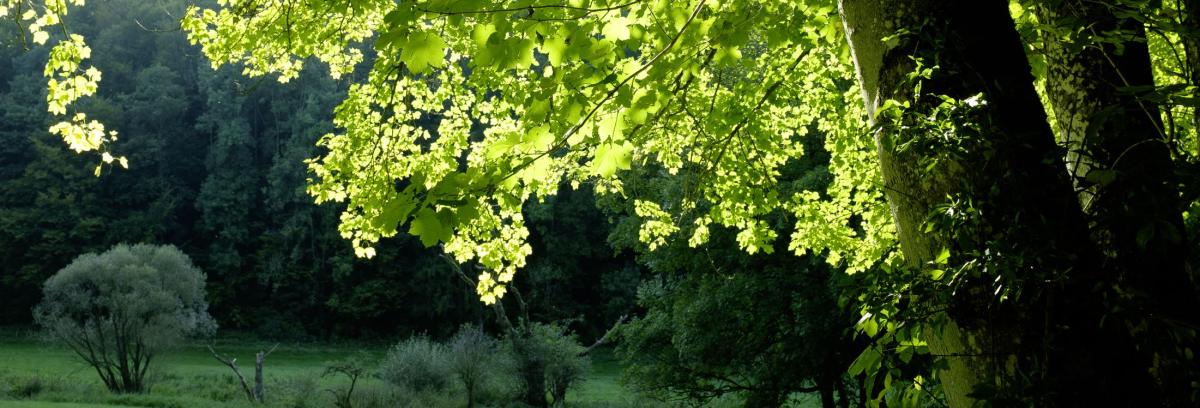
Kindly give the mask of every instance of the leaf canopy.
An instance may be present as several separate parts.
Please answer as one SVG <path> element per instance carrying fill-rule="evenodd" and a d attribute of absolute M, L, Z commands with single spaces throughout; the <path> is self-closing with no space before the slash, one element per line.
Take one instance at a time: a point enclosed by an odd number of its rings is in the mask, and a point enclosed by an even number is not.
<path fill-rule="evenodd" d="M 894 234 L 874 166 L 861 166 L 874 157 L 834 5 L 832 1 L 500 0 L 392 2 L 312 0 L 296 5 L 223 0 L 216 11 L 192 7 L 181 24 L 192 42 L 200 45 L 214 65 L 241 64 L 250 76 L 273 74 L 282 82 L 294 78 L 309 57 L 327 63 L 334 78 L 352 74 L 370 48 L 378 54 L 354 81 L 334 117 L 339 130 L 318 141 L 327 153 L 309 163 L 312 176 L 308 191 L 319 201 L 347 202 L 339 230 L 354 243 L 358 256 L 373 256 L 372 245 L 404 228 L 428 246 L 439 244 L 460 262 L 477 261 L 486 269 L 478 278 L 480 295 L 487 301 L 498 297 L 531 252 L 522 209 L 524 203 L 555 194 L 560 183 L 593 183 L 598 193 L 624 195 L 620 175 L 634 166 L 653 166 L 670 174 L 693 173 L 701 176 L 673 201 L 638 203 L 648 213 L 645 238 L 653 243 L 681 233 L 693 245 L 703 245 L 711 223 L 736 229 L 738 242 L 747 252 L 770 251 L 778 233 L 764 218 L 775 211 L 790 214 L 795 223 L 788 248 L 797 253 L 826 252 L 829 261 L 853 272 L 866 269 L 893 253 Z M 811 130 L 825 133 L 835 182 L 825 191 L 796 191 L 778 181 L 786 164 L 803 156 L 802 139 Z M 471 129 L 483 127 L 482 137 L 471 137 Z M 685 214 L 698 222 L 679 225 Z"/>

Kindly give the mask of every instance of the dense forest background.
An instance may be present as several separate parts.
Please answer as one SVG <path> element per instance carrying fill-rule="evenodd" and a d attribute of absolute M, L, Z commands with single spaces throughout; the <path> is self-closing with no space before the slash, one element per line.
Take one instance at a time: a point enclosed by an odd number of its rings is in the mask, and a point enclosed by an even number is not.
<path fill-rule="evenodd" d="M 110 150 L 129 159 L 129 169 L 107 168 L 100 178 L 93 174 L 95 163 L 70 152 L 59 137 L 45 131 L 55 119 L 47 113 L 45 78 L 40 75 L 49 51 L 42 46 L 0 48 L 0 326 L 33 324 L 31 309 L 41 300 L 43 282 L 83 253 L 100 253 L 120 243 L 173 244 L 206 273 L 209 311 L 226 337 L 296 340 L 390 340 L 422 334 L 444 340 L 470 322 L 497 334 L 502 324 L 440 253 L 403 232 L 378 244 L 374 258 L 359 259 L 337 229 L 341 208 L 335 204 L 315 205 L 305 190 L 310 177 L 305 160 L 321 155 L 316 140 L 335 130 L 330 120 L 350 84 L 365 77 L 372 51 L 354 74 L 336 81 L 315 61 L 296 79 L 282 84 L 272 78 L 247 79 L 237 66 L 215 69 L 177 27 L 184 0 L 113 0 L 90 3 L 72 14 L 68 30 L 86 36 L 93 45 L 93 64 L 104 72 L 98 96 L 82 100 L 80 108 L 121 134 Z M 860 397 L 862 375 L 845 375 L 846 369 L 868 344 L 852 330 L 858 315 L 855 296 L 867 274 L 849 275 L 829 266 L 820 254 L 797 258 L 781 239 L 774 250 L 751 255 L 740 249 L 736 232 L 715 226 L 702 249 L 673 241 L 653 252 L 639 239 L 639 220 L 634 203 L 624 197 L 595 195 L 587 184 L 559 187 L 559 194 L 524 207 L 533 253 L 514 284 L 521 296 L 502 299 L 522 320 L 568 328 L 584 346 L 602 338 L 617 321 L 625 322 L 612 338 L 625 375 L 643 391 L 701 402 L 733 393 L 742 394 L 750 406 L 779 405 L 793 392 L 819 393 L 823 401 Z M 784 193 L 824 192 L 832 179 L 823 137 L 813 128 L 804 143 L 805 157 L 789 162 L 780 178 Z M 652 165 L 624 173 L 625 189 L 634 196 L 670 201 L 700 177 L 688 168 L 676 175 Z M 778 212 L 770 218 L 774 228 L 786 235 L 795 221 Z M 438 117 L 425 117 L 423 125 L 436 130 Z M 2 34 L 20 38 L 14 27 L 0 27 Z M 476 265 L 461 265 L 472 275 Z"/>
<path fill-rule="evenodd" d="M 73 154 L 46 129 L 52 119 L 45 109 L 45 79 L 39 74 L 47 56 L 47 47 L 0 47 L 0 167 L 0 325 L 30 324 L 30 308 L 40 300 L 42 282 L 82 253 L 102 251 L 118 243 L 174 244 L 207 273 L 211 312 L 224 330 L 252 332 L 265 337 L 368 338 L 401 336 L 424 332 L 439 337 L 452 333 L 462 323 L 491 321 L 475 292 L 455 275 L 436 249 L 425 249 L 416 238 L 403 236 L 383 242 L 373 260 L 357 259 L 337 230 L 339 207 L 315 204 L 305 192 L 307 173 L 305 159 L 318 155 L 315 140 L 333 130 L 330 119 L 351 78 L 335 81 L 319 68 L 283 85 L 272 79 L 246 79 L 237 68 L 214 69 L 195 47 L 188 45 L 176 22 L 185 2 L 121 0 L 90 3 L 71 18 L 69 29 L 94 40 L 94 63 L 105 71 L 99 96 L 83 102 L 86 110 L 122 134 L 112 150 L 129 157 L 130 168 L 93 176 L 93 164 Z M 609 246 L 606 242 L 623 209 L 601 213 L 586 185 L 528 208 L 535 254 L 519 282 L 538 321 L 567 321 L 584 339 L 596 337 L 619 317 L 633 310 L 636 289 L 643 273 L 629 248 Z M 1 35 L 15 36 L 17 32 L 6 26 Z"/>

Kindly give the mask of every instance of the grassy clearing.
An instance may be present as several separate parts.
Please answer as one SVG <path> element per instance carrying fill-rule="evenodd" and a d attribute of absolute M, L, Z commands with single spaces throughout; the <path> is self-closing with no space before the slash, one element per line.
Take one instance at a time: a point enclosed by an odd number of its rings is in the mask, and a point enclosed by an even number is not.
<path fill-rule="evenodd" d="M 164 354 L 152 367 L 150 390 L 141 394 L 119 395 L 110 393 L 103 387 L 94 371 L 68 350 L 40 342 L 22 333 L 0 333 L 0 408 L 75 408 L 92 407 L 233 408 L 262 406 L 248 403 L 231 371 L 213 359 L 203 344 L 194 344 Z M 282 344 L 266 359 L 265 370 L 268 407 L 333 407 L 333 393 L 349 384 L 343 377 L 322 377 L 325 362 L 343 359 L 358 353 L 381 358 L 386 352 L 385 345 Z M 568 394 L 568 407 L 640 407 L 661 405 L 633 395 L 618 383 L 620 367 L 610 353 L 602 352 L 594 356 L 592 373 L 580 389 Z M 355 407 L 435 406 L 460 407 L 466 404 L 457 396 L 415 399 L 399 393 L 375 377 L 359 381 L 355 394 Z M 275 343 L 223 340 L 215 343 L 216 351 L 235 358 L 248 381 L 252 381 L 254 352 L 270 348 Z"/>
<path fill-rule="evenodd" d="M 40 401 L 18 400 L 14 401 L 10 400 L 0 400 L 0 407 L 5 408 L 92 408 L 98 406 L 108 408 L 134 408 L 134 407 L 115 405 L 99 405 L 83 403 L 74 403 L 54 402 Z"/>

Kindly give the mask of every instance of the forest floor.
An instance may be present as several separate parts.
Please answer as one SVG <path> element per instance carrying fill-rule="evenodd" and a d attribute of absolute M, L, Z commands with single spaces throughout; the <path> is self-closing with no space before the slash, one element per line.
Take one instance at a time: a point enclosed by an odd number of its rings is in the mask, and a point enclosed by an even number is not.
<path fill-rule="evenodd" d="M 0 333 L 0 408 L 175 407 L 262 407 L 248 403 L 231 369 L 215 360 L 204 344 L 192 344 L 166 353 L 152 365 L 150 376 L 152 380 L 149 391 L 141 394 L 112 394 L 104 389 L 95 371 L 67 349 L 43 343 L 29 336 Z M 349 382 L 345 377 L 323 376 L 325 364 L 365 352 L 369 361 L 379 361 L 387 350 L 383 345 L 370 346 L 314 343 L 292 344 L 283 343 L 267 358 L 264 366 L 265 388 L 269 407 L 334 407 L 334 394 L 345 389 Z M 590 375 L 580 388 L 568 394 L 566 405 L 580 407 L 625 407 L 664 406 L 659 403 L 634 396 L 619 383 L 620 368 L 610 351 L 605 350 L 594 355 Z M 356 407 L 389 406 L 466 406 L 459 395 L 427 398 L 397 403 L 394 389 L 379 379 L 371 377 L 359 381 L 354 393 Z M 249 382 L 253 381 L 254 352 L 271 348 L 274 343 L 222 339 L 212 343 L 219 353 L 237 358 L 238 367 Z"/>

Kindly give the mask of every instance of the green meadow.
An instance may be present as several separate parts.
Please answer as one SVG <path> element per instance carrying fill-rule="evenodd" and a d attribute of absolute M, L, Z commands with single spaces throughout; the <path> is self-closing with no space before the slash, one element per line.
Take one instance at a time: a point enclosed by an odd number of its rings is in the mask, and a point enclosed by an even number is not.
<path fill-rule="evenodd" d="M 151 367 L 149 391 L 139 394 L 114 394 L 105 389 L 93 369 L 67 349 L 40 341 L 30 334 L 8 334 L 0 337 L 0 408 L 164 407 L 240 407 L 265 406 L 248 402 L 232 370 L 215 360 L 207 348 L 208 343 L 192 343 L 165 353 Z M 325 363 L 365 353 L 368 361 L 385 356 L 387 344 L 362 344 L 283 343 L 265 360 L 264 369 L 267 407 L 316 407 L 335 406 L 334 393 L 344 392 L 349 382 L 344 376 L 323 376 Z M 615 407 L 666 406 L 665 403 L 638 397 L 619 383 L 620 368 L 610 350 L 601 350 L 592 356 L 592 368 L 585 382 L 576 390 L 568 394 L 567 405 L 582 407 Z M 354 407 L 439 406 L 465 406 L 465 399 L 453 392 L 448 396 L 421 399 L 403 395 L 372 375 L 358 381 L 353 396 Z M 242 373 L 252 385 L 254 352 L 272 347 L 275 343 L 262 341 L 241 341 L 225 338 L 211 343 L 220 354 L 236 358 Z"/>

